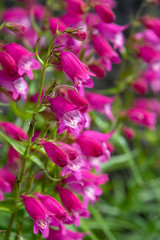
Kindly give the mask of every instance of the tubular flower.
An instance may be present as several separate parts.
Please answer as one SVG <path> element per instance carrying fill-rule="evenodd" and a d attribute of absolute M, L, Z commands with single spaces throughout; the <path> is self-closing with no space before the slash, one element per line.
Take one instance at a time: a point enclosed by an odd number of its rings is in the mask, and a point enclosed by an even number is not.
<path fill-rule="evenodd" d="M 40 143 L 44 148 L 49 158 L 53 162 L 58 166 L 61 167 L 63 167 L 67 165 L 69 161 L 69 158 L 66 152 L 64 151 L 59 147 L 54 144 L 54 143 L 42 140 Z"/>
<path fill-rule="evenodd" d="M 69 216 L 67 212 L 57 200 L 50 196 L 41 194 L 40 193 L 36 193 L 36 197 L 38 197 L 45 207 L 52 213 L 57 217 L 55 218 L 57 218 L 65 224 L 72 224 L 73 222 L 72 218 Z"/>
<path fill-rule="evenodd" d="M 132 108 L 128 111 L 128 115 L 129 119 L 130 119 L 137 124 L 144 126 L 146 126 L 150 128 L 151 130 L 155 130 L 156 118 L 156 114 L 152 112 L 148 111 L 144 109 L 138 108 Z"/>
<path fill-rule="evenodd" d="M 80 225 L 80 216 L 86 218 L 90 217 L 89 216 L 89 213 L 85 206 L 81 202 L 78 197 L 74 194 L 68 189 L 58 186 L 57 189 L 60 195 L 61 200 L 63 204 L 71 214 L 72 217 L 77 227 L 78 226 Z M 67 195 L 67 199 L 66 197 Z"/>
<path fill-rule="evenodd" d="M 75 55 L 70 52 L 65 51 L 67 52 L 62 51 L 60 54 L 61 60 L 61 65 L 63 70 L 66 74 L 73 82 L 75 86 L 75 87 L 78 91 L 82 91 L 82 86 L 86 87 L 91 88 L 95 85 L 89 75 L 94 76 L 95 76 L 93 73 L 89 72 L 88 67 L 78 59 Z"/>
<path fill-rule="evenodd" d="M 55 97 L 57 98 L 50 99 L 51 108 L 60 120 L 60 122 L 57 133 L 60 134 L 69 128 L 74 134 L 76 136 L 77 136 L 81 133 L 80 132 L 85 125 L 86 123 L 86 119 L 82 113 L 78 110 L 81 110 L 81 108 L 77 107 L 70 102 L 64 98 L 60 96 Z"/>
<path fill-rule="evenodd" d="M 101 187 L 100 189 L 99 186 L 105 183 L 109 180 L 109 178 L 107 174 L 96 175 L 86 170 L 82 170 L 81 172 L 82 178 L 79 180 L 77 180 L 73 174 L 64 180 L 71 189 L 84 197 L 84 202 L 85 206 L 87 206 L 90 200 L 91 201 L 93 205 L 93 203 L 98 200 L 98 195 L 99 197 L 102 193 Z"/>
<path fill-rule="evenodd" d="M 108 4 L 96 4 L 94 8 L 95 8 L 95 10 L 99 16 L 102 20 L 103 21 L 109 23 L 113 22 L 115 20 L 115 16 L 113 12 Z"/>
<path fill-rule="evenodd" d="M 86 136 L 81 135 L 81 136 L 76 139 L 76 140 L 79 145 L 83 155 L 87 156 L 88 157 L 98 157 L 103 155 L 103 148 L 101 144 L 96 139 Z"/>
<path fill-rule="evenodd" d="M 100 22 L 100 23 L 95 26 L 95 27 L 102 35 L 105 39 L 113 43 L 113 48 L 116 49 L 118 48 L 119 52 L 122 52 L 124 43 L 125 42 L 124 37 L 122 31 L 124 30 L 129 26 L 127 25 L 121 26 L 114 23 L 110 23 Z"/>
<path fill-rule="evenodd" d="M 143 95 L 147 92 L 147 83 L 146 79 L 142 78 L 140 78 L 136 79 L 136 80 L 133 84 L 133 86 L 136 92 Z"/>
<path fill-rule="evenodd" d="M 110 71 L 112 67 L 112 63 L 119 64 L 121 60 L 118 54 L 114 51 L 110 45 L 102 36 L 98 35 L 92 35 L 92 37 L 93 45 L 97 53 L 102 59 L 106 66 L 106 68 L 109 72 Z"/>
<path fill-rule="evenodd" d="M 91 92 L 87 92 L 87 99 L 90 104 L 91 108 L 91 109 L 95 109 L 97 111 L 106 115 L 106 117 L 112 121 L 114 120 L 114 116 L 113 116 L 111 104 L 114 102 L 115 98 L 113 97 L 103 96 L 103 95 Z"/>
<path fill-rule="evenodd" d="M 4 47 L 6 51 L 15 61 L 18 67 L 18 73 L 20 76 L 24 76 L 22 75 L 27 74 L 30 79 L 34 79 L 33 78 L 32 68 L 33 70 L 37 70 L 41 67 L 39 62 L 33 58 L 33 56 L 34 54 L 30 52 L 26 49 L 21 46 L 21 45 L 14 43 L 10 43 Z"/>
<path fill-rule="evenodd" d="M 33 231 L 36 235 L 37 234 L 39 230 L 40 230 L 44 238 L 48 238 L 49 234 L 49 226 L 60 227 L 60 222 L 52 213 L 48 211 L 42 203 L 37 199 L 33 197 L 29 197 L 25 195 L 22 195 L 21 198 L 23 199 L 25 206 L 26 210 L 33 220 L 34 221 L 33 226 Z"/>
<path fill-rule="evenodd" d="M 8 75 L 4 70 L 0 70 L 0 86 L 6 90 L 10 93 L 12 93 L 13 100 L 17 100 L 21 95 L 23 99 L 25 101 L 27 96 L 28 90 L 28 85 L 24 79 L 18 75 L 12 76 Z"/>
<path fill-rule="evenodd" d="M 67 4 L 67 12 L 68 12 L 75 15 L 83 14 L 85 9 L 86 9 L 86 3 L 82 0 L 66 0 Z"/>
<path fill-rule="evenodd" d="M 159 38 L 160 38 L 160 19 L 154 18 L 152 18 L 148 16 L 143 16 L 141 19 L 142 24 L 147 28 L 150 29 L 152 29 Z"/>

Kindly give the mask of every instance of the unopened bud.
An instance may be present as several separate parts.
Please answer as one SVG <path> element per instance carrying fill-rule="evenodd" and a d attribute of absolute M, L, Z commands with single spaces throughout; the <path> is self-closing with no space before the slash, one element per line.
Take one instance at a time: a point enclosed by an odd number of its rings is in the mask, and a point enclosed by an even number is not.
<path fill-rule="evenodd" d="M 23 33 L 24 33 L 25 29 L 25 27 L 23 25 L 15 23 L 7 22 L 5 25 L 6 28 L 16 33 L 20 33 L 18 34 Z"/>
<path fill-rule="evenodd" d="M 84 31 L 80 31 L 80 30 L 76 32 L 67 33 L 72 37 L 73 37 L 78 40 L 80 41 L 84 41 L 87 37 L 87 35 Z"/>
<path fill-rule="evenodd" d="M 73 37 L 78 40 L 80 41 L 84 41 L 86 39 L 87 35 L 85 32 L 84 30 L 83 32 L 83 28 L 67 28 L 65 31 L 66 33 L 72 37 Z"/>

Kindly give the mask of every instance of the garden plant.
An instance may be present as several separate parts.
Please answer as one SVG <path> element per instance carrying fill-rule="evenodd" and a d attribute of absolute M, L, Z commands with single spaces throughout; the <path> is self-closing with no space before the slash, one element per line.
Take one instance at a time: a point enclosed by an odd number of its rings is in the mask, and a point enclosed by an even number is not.
<path fill-rule="evenodd" d="M 160 0 L 144 0 L 125 25 L 120 25 L 116 20 L 115 9 L 119 6 L 115 0 L 48 0 L 44 1 L 28 0 L 9 1 L 7 5 L 4 0 L 0 2 L 0 150 L 0 239 L 7 240 L 30 240 L 34 239 L 63 240 L 143 240 L 160 240 L 160 133 L 158 124 L 160 112 L 160 102 L 159 98 L 160 86 Z"/>

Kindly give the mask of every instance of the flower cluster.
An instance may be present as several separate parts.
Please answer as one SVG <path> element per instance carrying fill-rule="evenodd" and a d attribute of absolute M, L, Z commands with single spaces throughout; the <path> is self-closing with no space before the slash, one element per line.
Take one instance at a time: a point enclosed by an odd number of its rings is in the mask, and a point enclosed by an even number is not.
<path fill-rule="evenodd" d="M 33 1 L 25 0 L 24 7 L 14 7 L 3 11 L 2 18 L 5 23 L 1 30 L 19 42 L 0 42 L 0 99 L 2 103 L 13 104 L 14 112 L 17 116 L 17 125 L 4 119 L 0 123 L 1 135 L 9 144 L 5 166 L 0 171 L 0 200 L 5 200 L 3 193 L 11 193 L 14 186 L 15 207 L 14 218 L 20 207 L 18 203 L 23 203 L 24 215 L 32 217 L 34 234 L 41 233 L 45 239 L 69 240 L 82 239 L 87 233 L 75 232 L 67 229 L 68 225 L 80 226 L 80 218 L 90 218 L 88 207 L 91 202 L 93 206 L 102 194 L 101 186 L 109 181 L 109 177 L 107 173 L 102 172 L 102 166 L 110 160 L 111 155 L 114 151 L 114 147 L 110 141 L 116 130 L 120 131 L 130 140 L 136 136 L 133 129 L 125 125 L 125 121 L 132 122 L 155 131 L 156 118 L 160 110 L 160 103 L 155 99 L 139 98 L 124 109 L 120 109 L 117 113 L 113 107 L 119 100 L 120 94 L 116 96 L 107 96 L 91 90 L 94 86 L 94 78 L 104 78 L 107 72 L 111 71 L 113 64 L 120 64 L 125 42 L 123 32 L 129 25 L 121 26 L 115 23 L 115 15 L 113 10 L 116 6 L 115 0 L 63 0 L 65 14 L 61 15 L 62 11 L 56 16 L 52 16 L 52 11 Z M 137 57 L 143 61 L 141 69 L 132 81 L 131 86 L 139 94 L 145 95 L 149 88 L 156 93 L 160 90 L 159 78 L 160 68 L 160 20 L 146 16 L 139 19 L 145 30 L 134 35 L 134 43 L 132 49 Z M 101 115 L 108 127 L 98 129 L 95 123 L 97 114 Z M 6 233 L 6 240 L 9 239 L 13 218 Z M 14 102 L 24 105 L 22 112 Z M 52 40 L 48 44 L 48 33 L 52 36 Z M 44 87 L 44 80 L 48 80 L 49 84 Z M 28 51 L 28 47 L 36 49 Z M 40 90 L 36 89 L 39 84 Z M 53 78 L 55 82 L 49 81 Z M 34 75 L 32 70 L 36 70 Z M 50 71 L 55 73 L 50 75 Z M 21 127 L 16 126 L 21 123 Z M 40 169 L 37 169 L 36 163 Z M 47 34 L 43 34 L 46 30 Z M 17 237 L 19 233 L 17 229 Z"/>

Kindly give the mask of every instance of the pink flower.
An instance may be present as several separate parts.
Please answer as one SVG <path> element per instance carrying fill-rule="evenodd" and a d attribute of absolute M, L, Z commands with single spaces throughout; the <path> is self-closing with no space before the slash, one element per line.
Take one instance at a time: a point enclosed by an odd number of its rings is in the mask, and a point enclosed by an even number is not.
<path fill-rule="evenodd" d="M 156 114 L 160 114 L 160 101 L 154 98 L 139 98 L 135 100 L 134 106 L 137 108 L 141 108 L 155 112 Z"/>
<path fill-rule="evenodd" d="M 62 51 L 60 55 L 61 59 L 61 65 L 63 70 L 66 74 L 73 82 L 75 86 L 75 88 L 79 91 L 81 90 L 82 86 L 89 87 L 87 88 L 92 88 L 94 85 L 93 81 L 91 80 L 90 75 L 94 76 L 95 75 L 90 72 L 89 73 L 88 67 L 79 60 L 75 55 L 70 52 L 65 51 L 67 52 Z"/>
<path fill-rule="evenodd" d="M 80 132 L 85 125 L 86 124 L 86 120 L 84 116 L 81 112 L 81 108 L 75 106 L 70 102 L 64 98 L 60 96 L 58 96 L 50 100 L 51 108 L 56 115 L 60 120 L 60 122 L 57 133 L 60 134 L 66 130 L 66 129 L 70 129 L 74 134 L 76 136 L 77 136 L 81 133 Z"/>
<path fill-rule="evenodd" d="M 94 8 L 95 8 L 95 10 L 99 16 L 102 20 L 104 22 L 110 23 L 114 21 L 115 20 L 115 16 L 113 12 L 108 4 L 96 4 Z"/>
<path fill-rule="evenodd" d="M 158 49 L 160 49 L 160 45 L 159 38 L 154 32 L 154 31 L 150 29 L 147 29 L 142 32 L 139 32 L 134 35 L 134 39 L 137 40 L 142 40 L 148 44 L 154 47 L 154 49 L 160 50 Z"/>
<path fill-rule="evenodd" d="M 6 90 L 10 93 L 12 93 L 13 100 L 15 100 L 19 99 L 20 95 L 22 97 L 24 101 L 26 100 L 28 91 L 28 85 L 24 79 L 18 75 L 12 76 L 8 75 L 5 71 L 1 70 L 0 71 L 0 86 Z"/>
<path fill-rule="evenodd" d="M 113 149 L 110 152 L 110 148 L 108 148 L 108 144 L 110 144 L 106 141 L 109 140 L 111 138 L 115 131 L 115 130 L 112 131 L 108 133 L 101 133 L 96 131 L 90 130 L 86 131 L 84 131 L 81 136 L 82 138 L 93 139 L 97 141 L 101 145 L 103 152 L 100 156 L 97 157 L 90 154 L 91 155 L 84 155 L 87 156 L 87 161 L 89 161 L 90 165 L 95 168 L 97 172 L 100 172 L 101 167 L 101 163 L 104 162 L 108 161 L 110 158 L 111 153 Z M 84 148 L 82 144 L 82 152 L 84 151 L 83 148 Z"/>
<path fill-rule="evenodd" d="M 128 111 L 128 115 L 129 119 L 130 119 L 137 124 L 144 126 L 146 126 L 150 128 L 151 130 L 155 130 L 156 118 L 156 114 L 152 112 L 148 111 L 144 109 L 138 108 L 132 108 Z"/>
<path fill-rule="evenodd" d="M 85 9 L 86 9 L 86 3 L 82 0 L 66 0 L 67 4 L 67 12 L 73 14 L 77 15 L 82 14 L 83 14 Z"/>
<path fill-rule="evenodd" d="M 81 136 L 76 139 L 76 140 L 79 145 L 83 155 L 87 156 L 88 157 L 98 157 L 103 155 L 103 148 L 101 144 L 95 139 L 88 136 L 85 136 L 81 135 Z"/>
<path fill-rule="evenodd" d="M 63 168 L 61 175 L 63 176 L 66 174 L 74 172 L 78 177 L 80 177 L 79 170 L 82 166 L 83 165 L 80 157 L 79 156 L 78 151 L 73 147 L 72 146 L 61 142 L 57 143 L 57 145 L 51 142 L 43 141 L 40 142 L 40 143 L 44 148 L 50 160 L 56 164 L 58 166 Z"/>
<path fill-rule="evenodd" d="M 125 42 L 124 37 L 122 31 L 123 31 L 129 26 L 127 25 L 121 26 L 114 23 L 109 23 L 101 22 L 94 27 L 99 30 L 99 31 L 103 36 L 105 39 L 113 43 L 113 47 L 114 49 L 118 49 L 121 53 L 122 52 L 124 43 Z"/>
<path fill-rule="evenodd" d="M 0 169 L 0 201 L 4 200 L 3 192 L 4 193 L 10 193 L 13 189 L 14 184 L 15 180 L 15 178 L 13 174 L 4 169 Z"/>
<path fill-rule="evenodd" d="M 143 94 L 147 93 L 147 81 L 143 78 L 138 78 L 133 84 L 133 86 L 137 93 L 138 92 L 140 94 L 145 95 Z"/>
<path fill-rule="evenodd" d="M 26 49 L 24 48 L 20 45 L 16 43 L 10 43 L 4 47 L 7 53 L 13 58 L 16 63 L 18 67 L 18 73 L 20 76 L 24 76 L 22 75 L 27 74 L 30 79 L 34 79 L 33 78 L 32 68 L 34 70 L 39 70 L 40 68 L 41 67 L 39 62 L 33 58 L 33 56 L 34 54 L 30 52 Z"/>
<path fill-rule="evenodd" d="M 111 103 L 113 103 L 115 99 L 114 97 L 110 97 L 106 96 L 96 93 L 91 92 L 87 92 L 87 99 L 90 104 L 91 108 L 92 109 L 93 109 L 101 113 L 105 114 L 107 118 L 109 118 L 112 122 L 114 119 L 114 117 L 112 111 Z"/>
<path fill-rule="evenodd" d="M 59 186 L 58 185 L 57 189 L 59 193 L 61 200 L 63 204 L 71 214 L 72 217 L 77 227 L 78 226 L 80 225 L 80 216 L 86 218 L 90 217 L 89 216 L 89 213 L 85 206 L 84 206 L 76 195 L 72 193 L 69 189 L 63 188 Z M 67 195 L 67 199 L 66 197 Z"/>
<path fill-rule="evenodd" d="M 89 137 L 95 139 L 100 142 L 102 143 L 105 142 L 110 139 L 115 132 L 115 130 L 112 131 L 107 133 L 102 133 L 97 131 L 91 130 L 87 130 L 89 131 L 84 131 L 81 136 L 84 136 Z"/>
<path fill-rule="evenodd" d="M 21 195 L 22 200 L 23 199 L 25 206 L 26 210 L 33 220 L 34 221 L 33 226 L 33 230 L 34 234 L 37 234 L 39 230 L 40 230 L 44 238 L 48 238 L 49 234 L 49 225 L 56 227 L 60 227 L 60 222 L 52 213 L 48 211 L 42 203 L 37 199 L 33 197 L 29 197 L 25 195 Z"/>
<path fill-rule="evenodd" d="M 135 137 L 135 133 L 133 129 L 125 126 L 124 128 L 123 126 L 123 131 L 124 135 L 127 139 L 131 140 Z"/>
<path fill-rule="evenodd" d="M 142 24 L 147 28 L 152 29 L 159 38 L 160 38 L 160 19 L 154 18 L 152 18 L 148 16 L 143 16 L 141 19 Z"/>
<path fill-rule="evenodd" d="M 80 108 L 82 108 L 81 111 L 86 112 L 88 107 L 88 103 L 89 104 L 85 96 L 80 96 L 79 93 L 73 90 L 69 89 L 67 89 L 67 92 L 69 100 L 76 106 Z"/>
<path fill-rule="evenodd" d="M 8 136 L 16 140 L 21 141 L 22 139 L 26 140 L 27 138 L 27 134 L 20 128 L 14 124 L 10 122 L 0 122 L 0 128 L 5 131 L 7 135 L 10 135 Z"/>
<path fill-rule="evenodd" d="M 109 180 L 109 178 L 107 174 L 97 175 L 85 170 L 83 170 L 81 171 L 82 177 L 80 180 L 77 180 L 73 174 L 64 180 L 71 189 L 84 197 L 84 202 L 85 206 L 87 206 L 90 200 L 93 204 L 97 199 L 98 201 L 98 195 L 99 197 L 102 193 L 101 187 L 100 189 L 99 186 L 105 183 Z"/>
<path fill-rule="evenodd" d="M 55 145 L 54 143 L 42 140 L 40 143 L 44 148 L 50 160 L 56 164 L 57 165 L 61 167 L 63 167 L 67 165 L 69 161 L 69 157 L 67 153 L 60 148 L 60 147 Z"/>
<path fill-rule="evenodd" d="M 145 62 L 149 63 L 155 59 L 156 59 L 160 58 L 160 54 L 150 46 L 144 45 L 146 46 L 140 47 L 138 47 L 138 56 L 142 58 Z"/>
<path fill-rule="evenodd" d="M 69 216 L 67 212 L 63 207 L 57 200 L 52 197 L 48 195 L 44 195 L 39 193 L 36 193 L 36 197 L 38 197 L 45 207 L 52 213 L 64 224 L 72 224 L 73 222 L 72 218 Z"/>
<path fill-rule="evenodd" d="M 103 67 L 95 64 L 93 63 L 94 64 L 89 64 L 89 66 L 88 66 L 91 71 L 97 76 L 95 77 L 101 78 L 105 78 L 103 77 L 107 74 L 106 73 Z"/>
<path fill-rule="evenodd" d="M 110 45 L 102 36 L 98 35 L 92 35 L 92 37 L 93 45 L 97 53 L 102 59 L 106 66 L 106 68 L 109 72 L 110 71 L 112 66 L 111 64 L 114 63 L 119 64 L 121 60 L 117 53 L 114 51 Z"/>

